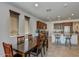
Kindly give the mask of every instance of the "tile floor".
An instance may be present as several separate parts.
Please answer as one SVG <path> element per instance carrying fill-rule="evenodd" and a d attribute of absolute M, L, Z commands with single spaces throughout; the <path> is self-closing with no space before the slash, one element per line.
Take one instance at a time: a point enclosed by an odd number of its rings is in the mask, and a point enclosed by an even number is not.
<path fill-rule="evenodd" d="M 75 46 L 69 47 L 70 46 L 60 45 L 52 44 L 52 43 L 49 39 L 49 46 L 48 50 L 45 55 L 42 56 L 47 57 L 79 57 L 79 46 Z M 38 56 L 41 57 L 41 55 Z M 32 57 L 33 57 L 33 56 L 32 55 Z"/>
<path fill-rule="evenodd" d="M 70 46 L 60 45 L 52 44 L 50 40 L 49 41 L 49 46 L 46 56 L 49 57 L 79 57 L 79 46 L 75 46 L 69 47 Z"/>

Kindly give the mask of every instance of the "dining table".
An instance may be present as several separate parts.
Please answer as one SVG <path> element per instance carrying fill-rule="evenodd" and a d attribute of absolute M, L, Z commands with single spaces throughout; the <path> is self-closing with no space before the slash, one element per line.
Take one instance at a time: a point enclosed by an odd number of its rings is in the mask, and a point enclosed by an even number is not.
<path fill-rule="evenodd" d="M 37 41 L 38 40 L 34 39 L 31 41 L 32 40 L 25 39 L 25 42 L 23 42 L 19 44 L 16 44 L 18 43 L 11 45 L 14 47 L 12 49 L 17 53 L 21 54 L 23 57 L 30 56 L 31 51 L 37 46 Z"/>

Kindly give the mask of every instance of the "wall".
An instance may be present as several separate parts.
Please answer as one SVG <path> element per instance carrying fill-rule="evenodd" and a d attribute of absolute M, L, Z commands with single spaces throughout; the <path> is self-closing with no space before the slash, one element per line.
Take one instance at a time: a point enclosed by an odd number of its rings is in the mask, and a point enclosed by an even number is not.
<path fill-rule="evenodd" d="M 73 30 L 74 32 L 78 32 L 79 34 L 79 22 L 74 22 L 73 25 Z"/>
<path fill-rule="evenodd" d="M 46 22 L 47 24 L 47 29 L 49 33 L 49 38 L 53 32 L 51 31 L 53 31 L 53 27 L 54 27 L 52 22 Z"/>
<path fill-rule="evenodd" d="M 38 19 L 24 12 L 18 8 L 17 8 L 6 3 L 0 3 L 0 56 L 4 56 L 4 52 L 2 42 L 8 42 L 14 44 L 16 43 L 16 35 L 15 37 L 11 37 L 9 32 L 10 30 L 9 29 L 10 25 L 10 21 L 9 12 L 10 9 L 19 13 L 20 13 L 19 20 L 19 34 L 21 35 L 25 35 L 24 27 L 24 23 L 25 19 L 24 20 L 24 15 L 31 17 L 30 20 L 30 33 L 35 34 L 36 28 L 36 21 L 40 19 Z"/>
<path fill-rule="evenodd" d="M 73 19 L 69 20 L 64 20 L 58 21 L 54 21 L 51 23 L 60 23 L 71 22 L 75 22 L 79 21 L 79 19 Z"/>

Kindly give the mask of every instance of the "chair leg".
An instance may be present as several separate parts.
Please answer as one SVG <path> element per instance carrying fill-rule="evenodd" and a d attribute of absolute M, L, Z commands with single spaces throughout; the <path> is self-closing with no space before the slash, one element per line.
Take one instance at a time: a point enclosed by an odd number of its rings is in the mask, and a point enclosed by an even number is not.
<path fill-rule="evenodd" d="M 44 56 L 45 54 L 45 45 L 43 48 Z"/>
<path fill-rule="evenodd" d="M 69 44 L 71 48 L 71 40 L 69 38 Z"/>
<path fill-rule="evenodd" d="M 43 57 L 42 48 L 41 50 L 41 57 Z"/>
<path fill-rule="evenodd" d="M 67 38 L 65 41 L 65 47 L 67 43 Z"/>
<path fill-rule="evenodd" d="M 48 49 L 48 41 L 47 39 L 46 50 L 47 52 Z"/>

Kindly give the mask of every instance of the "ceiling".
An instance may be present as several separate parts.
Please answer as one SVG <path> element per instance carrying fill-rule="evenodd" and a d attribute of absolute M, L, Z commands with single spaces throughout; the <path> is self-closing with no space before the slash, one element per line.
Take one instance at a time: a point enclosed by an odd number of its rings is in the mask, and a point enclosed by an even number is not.
<path fill-rule="evenodd" d="M 61 20 L 74 19 L 78 19 L 79 17 L 79 2 L 9 2 L 9 4 L 13 5 L 17 7 L 30 14 L 34 16 L 35 17 L 36 17 L 45 21 L 50 21 Z M 35 7 L 35 5 L 33 5 L 37 3 L 38 5 L 38 7 Z"/>

